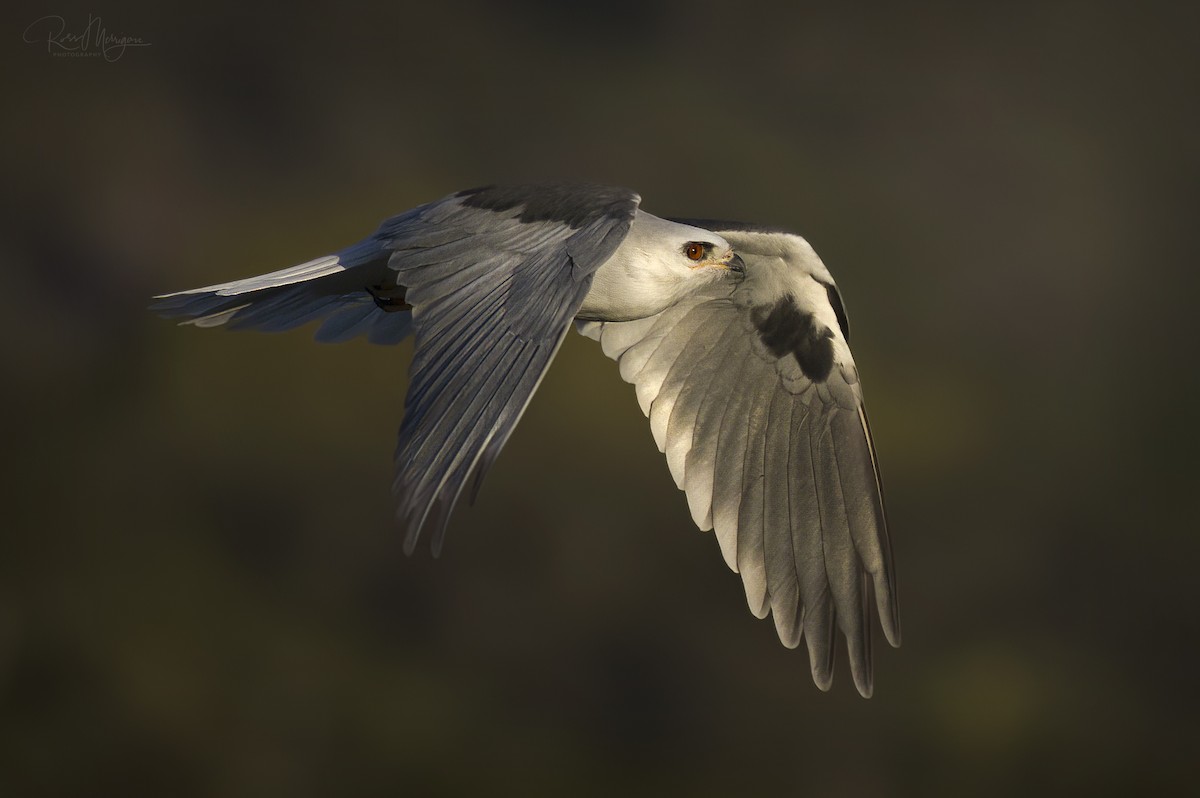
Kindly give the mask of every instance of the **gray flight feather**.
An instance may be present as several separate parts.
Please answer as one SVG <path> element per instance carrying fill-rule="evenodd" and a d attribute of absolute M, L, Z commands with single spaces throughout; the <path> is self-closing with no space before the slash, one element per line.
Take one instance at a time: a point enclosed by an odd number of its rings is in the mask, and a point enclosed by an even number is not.
<path fill-rule="evenodd" d="M 513 431 L 551 361 L 591 285 L 592 273 L 611 255 L 627 233 L 637 207 L 638 195 L 624 190 L 577 186 L 569 189 L 533 187 L 464 192 L 394 220 L 389 268 L 406 290 L 406 301 L 411 305 L 416 344 L 409 389 L 396 452 L 398 514 L 407 527 L 405 550 L 412 551 L 426 522 L 434 525 L 433 551 L 440 552 L 448 517 L 472 473 L 476 474 L 475 489 Z"/>

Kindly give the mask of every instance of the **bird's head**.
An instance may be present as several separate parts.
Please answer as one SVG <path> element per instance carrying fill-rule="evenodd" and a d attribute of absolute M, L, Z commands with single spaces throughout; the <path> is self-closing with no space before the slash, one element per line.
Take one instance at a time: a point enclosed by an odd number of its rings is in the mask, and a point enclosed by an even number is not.
<path fill-rule="evenodd" d="M 659 312 L 686 296 L 718 283 L 738 281 L 744 272 L 744 263 L 725 238 L 709 230 L 659 218 L 639 210 L 625 239 L 610 258 L 595 273 L 592 289 L 581 308 L 580 318 L 607 320 L 642 318 Z"/>

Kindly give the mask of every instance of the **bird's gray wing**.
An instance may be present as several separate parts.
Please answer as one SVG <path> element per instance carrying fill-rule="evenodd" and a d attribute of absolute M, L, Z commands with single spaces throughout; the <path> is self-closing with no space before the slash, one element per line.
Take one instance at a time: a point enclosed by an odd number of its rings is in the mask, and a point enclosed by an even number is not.
<path fill-rule="evenodd" d="M 433 551 L 439 553 L 448 517 L 472 472 L 476 488 L 514 428 L 542 378 L 591 285 L 593 271 L 609 257 L 627 234 L 640 198 L 632 191 L 602 187 L 552 185 L 509 188 L 487 188 L 462 192 L 385 222 L 378 235 L 392 252 L 387 263 L 411 308 L 416 346 L 396 453 L 398 515 L 407 526 L 405 549 L 411 552 L 425 523 L 434 524 Z"/>
<path fill-rule="evenodd" d="M 552 184 L 467 190 L 386 220 L 372 236 L 333 254 L 269 274 L 156 297 L 152 310 L 197 326 L 280 331 L 323 319 L 316 336 L 319 341 L 340 342 L 362 334 L 375 343 L 395 343 L 414 333 L 415 353 L 396 454 L 398 517 L 407 524 L 406 550 L 411 552 L 426 521 L 435 521 L 434 552 L 440 551 L 447 519 L 470 474 L 475 473 L 475 490 L 516 425 L 590 287 L 594 270 L 607 259 L 626 236 L 640 200 L 632 190 L 599 186 Z"/>
<path fill-rule="evenodd" d="M 839 325 L 843 312 L 816 306 L 830 299 L 816 286 L 762 302 L 764 272 L 788 267 L 779 257 L 759 257 L 735 234 L 719 230 L 745 259 L 747 280 L 725 296 L 693 296 L 650 318 L 626 322 L 580 322 L 580 331 L 600 341 L 605 353 L 618 362 L 622 378 L 635 385 L 638 400 L 678 487 L 685 491 L 693 519 L 702 530 L 714 529 L 727 565 L 741 574 L 750 608 L 760 619 L 772 612 L 780 639 L 790 648 L 806 638 L 814 682 L 824 690 L 831 686 L 836 628 L 847 640 L 852 677 L 864 697 L 872 693 L 871 607 L 875 605 L 887 640 L 898 646 L 899 632 L 894 576 L 879 476 L 857 373 Z"/>

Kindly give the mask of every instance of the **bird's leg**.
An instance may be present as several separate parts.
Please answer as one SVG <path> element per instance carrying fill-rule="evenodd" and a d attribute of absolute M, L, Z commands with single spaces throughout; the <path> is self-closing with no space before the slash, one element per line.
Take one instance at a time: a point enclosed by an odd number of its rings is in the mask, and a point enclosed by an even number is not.
<path fill-rule="evenodd" d="M 412 307 L 406 303 L 406 290 L 404 286 L 397 285 L 392 287 L 386 288 L 382 286 L 366 286 L 365 290 L 370 294 L 378 307 L 386 312 L 392 312 L 408 310 Z"/>

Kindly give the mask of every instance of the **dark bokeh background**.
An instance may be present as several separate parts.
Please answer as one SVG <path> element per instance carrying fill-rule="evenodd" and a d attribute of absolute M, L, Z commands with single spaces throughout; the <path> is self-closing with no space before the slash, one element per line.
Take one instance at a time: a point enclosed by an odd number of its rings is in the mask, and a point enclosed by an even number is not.
<path fill-rule="evenodd" d="M 930 3 L 872 12 L 854 4 L 731 6 L 621 2 L 588 5 L 563 2 L 291 5 L 263 13 L 245 4 L 19 4 L 0 13 L 3 108 L 0 343 L 8 424 L 0 560 L 0 795 L 211 795 L 612 794 L 1010 795 L 1071 792 L 1165 794 L 1194 778 L 1196 633 L 1196 333 L 1200 89 L 1196 9 L 1059 2 L 993 11 Z M 145 312 L 148 296 L 296 264 L 361 238 L 389 214 L 473 184 L 551 176 L 634 186 L 650 212 L 754 220 L 790 226 L 809 237 L 839 280 L 848 302 L 887 484 L 901 586 L 905 647 L 878 650 L 876 698 L 860 700 L 842 669 L 829 695 L 812 687 L 804 655 L 780 647 L 771 624 L 753 620 L 710 535 L 696 532 L 628 387 L 594 344 L 572 334 L 475 505 L 458 511 L 443 559 L 402 557 L 388 490 L 410 347 L 316 346 L 304 332 L 273 336 L 180 329 Z M 21 39 L 26 24 L 49 12 L 82 29 L 91 11 L 109 28 L 153 43 L 116 60 L 56 58 Z"/>

